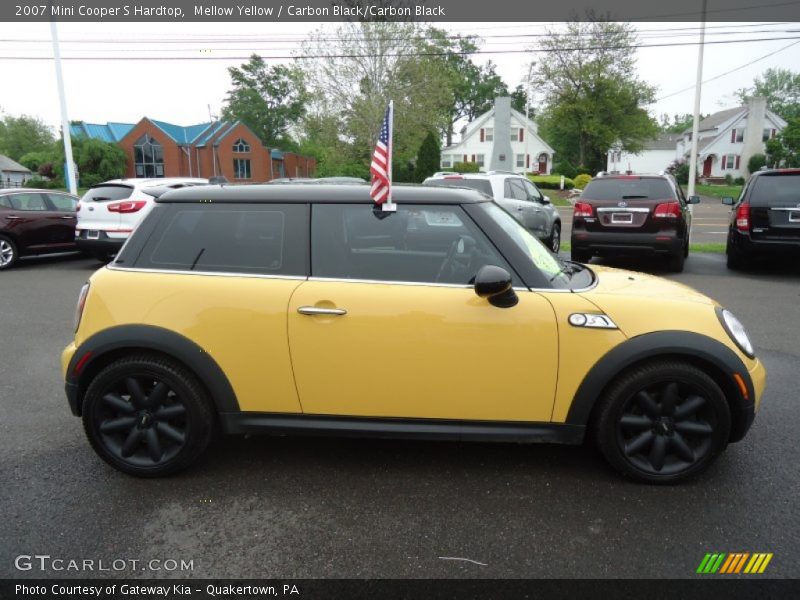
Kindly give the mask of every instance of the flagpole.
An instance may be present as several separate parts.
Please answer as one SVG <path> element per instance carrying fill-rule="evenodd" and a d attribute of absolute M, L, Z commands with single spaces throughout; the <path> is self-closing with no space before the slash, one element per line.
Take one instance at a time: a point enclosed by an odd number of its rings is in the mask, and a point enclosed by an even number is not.
<path fill-rule="evenodd" d="M 387 200 L 381 205 L 382 211 L 393 212 L 397 210 L 392 197 L 392 189 L 393 185 L 392 180 L 393 164 L 392 166 L 393 150 L 393 121 L 394 115 L 393 100 L 390 100 L 389 105 L 389 133 L 388 156 L 388 172 L 389 188 Z"/>

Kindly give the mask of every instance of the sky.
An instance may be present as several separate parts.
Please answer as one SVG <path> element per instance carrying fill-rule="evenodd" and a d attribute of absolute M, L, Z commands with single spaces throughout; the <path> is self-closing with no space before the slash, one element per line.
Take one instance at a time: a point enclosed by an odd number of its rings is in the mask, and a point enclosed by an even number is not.
<path fill-rule="evenodd" d="M 144 116 L 184 125 L 209 121 L 209 111 L 218 116 L 230 83 L 227 67 L 240 65 L 244 60 L 163 60 L 174 56 L 205 57 L 247 56 L 254 52 L 267 56 L 291 55 L 311 31 L 321 28 L 331 36 L 337 24 L 203 23 L 150 23 L 146 25 L 139 23 L 60 23 L 59 28 L 62 56 L 83 58 L 151 56 L 161 60 L 63 60 L 63 69 L 69 119 L 98 123 L 110 121 L 136 122 Z M 709 23 L 707 41 L 738 40 L 734 43 L 705 45 L 703 80 L 709 80 L 734 69 L 742 68 L 703 85 L 700 112 L 707 113 L 737 105 L 733 93 L 771 66 L 795 69 L 800 62 L 800 23 Z M 55 128 L 61 123 L 49 23 L 0 23 L 0 110 L 11 115 L 27 114 L 38 117 Z M 693 112 L 698 45 L 643 48 L 637 49 L 637 75 L 657 88 L 659 101 L 648 108 L 653 115 Z M 520 52 L 529 48 L 536 35 L 559 24 L 532 23 L 438 23 L 452 33 L 485 36 L 482 49 L 491 53 L 474 55 L 475 62 L 493 61 L 511 89 L 526 79 L 530 60 L 537 60 L 536 53 Z M 641 44 L 671 44 L 698 41 L 698 23 L 638 23 Z M 755 38 L 798 38 L 744 43 L 739 40 Z M 34 55 L 45 60 L 23 60 Z M 746 67 L 751 61 L 775 53 Z"/>

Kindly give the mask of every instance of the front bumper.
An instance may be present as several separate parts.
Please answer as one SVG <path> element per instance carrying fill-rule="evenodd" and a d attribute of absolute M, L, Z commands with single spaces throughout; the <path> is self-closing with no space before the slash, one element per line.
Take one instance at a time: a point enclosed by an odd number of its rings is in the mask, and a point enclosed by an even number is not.
<path fill-rule="evenodd" d="M 574 230 L 571 236 L 571 246 L 573 250 L 589 252 L 596 254 L 624 254 L 639 255 L 643 252 L 655 254 L 672 254 L 683 251 L 684 240 L 678 236 L 676 232 L 667 230 L 654 233 L 608 232 L 594 232 L 582 230 Z"/>
<path fill-rule="evenodd" d="M 65 381 L 65 390 L 71 413 L 75 416 L 80 416 L 80 411 L 79 385 L 76 378 L 70 377 L 69 371 L 69 366 L 76 351 L 76 347 L 73 341 L 62 351 L 61 358 L 61 363 L 62 371 Z"/>

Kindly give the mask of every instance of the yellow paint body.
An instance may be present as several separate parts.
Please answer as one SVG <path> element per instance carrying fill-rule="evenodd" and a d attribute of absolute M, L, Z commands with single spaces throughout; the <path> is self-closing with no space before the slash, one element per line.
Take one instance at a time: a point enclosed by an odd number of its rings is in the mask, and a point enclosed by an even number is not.
<path fill-rule="evenodd" d="M 761 362 L 744 355 L 724 331 L 716 316 L 712 300 L 687 287 L 648 275 L 593 266 L 600 283 L 581 293 L 518 291 L 519 305 L 509 309 L 495 308 L 466 287 L 332 281 L 150 272 L 104 268 L 94 274 L 80 327 L 61 357 L 64 374 L 77 347 L 94 334 L 116 325 L 143 324 L 169 329 L 195 342 L 217 362 L 228 378 L 243 411 L 389 417 L 517 421 L 564 422 L 581 381 L 598 360 L 626 339 L 654 331 L 675 330 L 691 331 L 714 338 L 733 350 L 746 365 L 755 386 L 757 404 L 764 389 L 765 373 Z M 572 312 L 606 313 L 620 328 L 616 330 L 571 327 L 566 320 Z M 345 316 L 306 316 L 296 311 L 301 306 L 346 309 Z"/>

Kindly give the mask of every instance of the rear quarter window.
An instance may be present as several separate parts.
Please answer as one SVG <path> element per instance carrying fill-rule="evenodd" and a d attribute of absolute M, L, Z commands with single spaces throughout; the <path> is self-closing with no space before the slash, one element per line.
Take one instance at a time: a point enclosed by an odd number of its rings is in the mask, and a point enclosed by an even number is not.
<path fill-rule="evenodd" d="M 307 271 L 308 237 L 308 209 L 306 205 L 250 204 L 172 204 L 151 213 L 158 221 L 154 228 L 141 229 L 143 235 L 151 232 L 134 262 L 135 267 L 163 270 L 304 276 Z M 126 251 L 125 262 L 129 260 Z"/>
<path fill-rule="evenodd" d="M 800 173 L 790 173 L 792 174 L 768 175 L 762 175 L 755 177 L 751 184 L 749 199 L 750 204 L 754 206 L 797 206 L 800 201 Z"/>
<path fill-rule="evenodd" d="M 609 179 L 598 178 L 591 181 L 586 187 L 581 195 L 581 199 L 596 200 L 624 200 L 675 199 L 675 193 L 669 183 L 665 179 L 655 178 Z"/>

